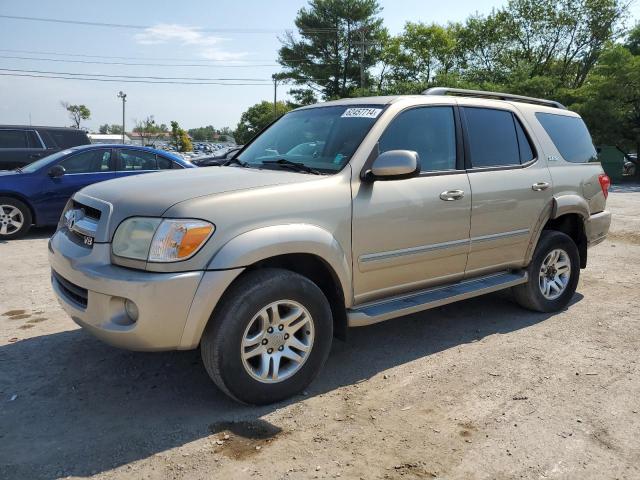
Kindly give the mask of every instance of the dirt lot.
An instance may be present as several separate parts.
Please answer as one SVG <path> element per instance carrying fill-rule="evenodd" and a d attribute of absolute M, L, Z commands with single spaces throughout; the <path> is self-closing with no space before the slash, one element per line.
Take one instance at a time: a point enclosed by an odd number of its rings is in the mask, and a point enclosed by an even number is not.
<path fill-rule="evenodd" d="M 553 315 L 524 312 L 503 292 L 351 332 L 349 343 L 337 342 L 323 373 L 304 395 L 271 407 L 251 408 L 232 403 L 212 385 L 200 363 L 198 352 L 132 353 L 106 346 L 78 329 L 58 306 L 50 290 L 45 246 L 51 230 L 37 231 L 24 240 L 0 244 L 0 479 L 29 479 L 67 477 L 176 479 L 315 478 L 409 479 L 414 478 L 478 479 L 549 478 L 592 479 L 640 479 L 640 187 L 625 187 L 610 195 L 609 205 L 614 214 L 611 239 L 590 251 L 589 268 L 583 271 L 575 299 L 567 310 Z"/>

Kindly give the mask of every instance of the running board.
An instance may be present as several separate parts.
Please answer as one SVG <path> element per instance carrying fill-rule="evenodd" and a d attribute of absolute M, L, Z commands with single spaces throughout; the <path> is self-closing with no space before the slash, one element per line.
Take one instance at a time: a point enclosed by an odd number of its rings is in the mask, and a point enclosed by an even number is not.
<path fill-rule="evenodd" d="M 527 271 L 517 271 L 515 272 L 503 272 L 462 281 L 447 285 L 428 289 L 376 302 L 372 302 L 347 311 L 349 327 L 355 327 L 366 326 L 393 318 L 410 314 L 507 288 L 527 282 Z"/>

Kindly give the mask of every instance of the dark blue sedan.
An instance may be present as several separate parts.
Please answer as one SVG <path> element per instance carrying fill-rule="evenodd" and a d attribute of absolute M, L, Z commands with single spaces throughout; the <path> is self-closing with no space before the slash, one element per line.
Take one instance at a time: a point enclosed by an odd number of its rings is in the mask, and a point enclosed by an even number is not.
<path fill-rule="evenodd" d="M 66 203 L 75 192 L 88 185 L 110 179 L 162 170 L 190 168 L 195 168 L 192 164 L 173 154 L 149 148 L 124 145 L 84 145 L 61 151 L 41 159 L 22 168 L 10 171 L 0 171 L 0 240 L 13 239 L 25 234 L 33 225 L 37 226 L 56 225 Z"/>

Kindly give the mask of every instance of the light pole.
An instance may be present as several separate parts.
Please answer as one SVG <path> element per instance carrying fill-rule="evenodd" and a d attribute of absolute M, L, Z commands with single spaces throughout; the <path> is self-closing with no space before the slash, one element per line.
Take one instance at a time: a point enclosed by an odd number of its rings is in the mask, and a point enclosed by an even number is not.
<path fill-rule="evenodd" d="M 117 97 L 122 99 L 122 142 L 124 145 L 125 141 L 125 110 L 126 96 L 127 96 L 124 92 L 120 91 L 117 95 Z"/>
<path fill-rule="evenodd" d="M 273 74 L 272 77 L 274 85 L 274 98 L 273 102 L 274 112 L 274 121 L 277 117 L 277 90 L 278 78 L 277 74 Z"/>

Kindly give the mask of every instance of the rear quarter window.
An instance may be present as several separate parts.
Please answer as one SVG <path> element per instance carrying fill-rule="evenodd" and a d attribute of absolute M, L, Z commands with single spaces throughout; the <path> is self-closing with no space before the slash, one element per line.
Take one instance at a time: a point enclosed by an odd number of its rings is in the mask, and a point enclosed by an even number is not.
<path fill-rule="evenodd" d="M 84 145 L 90 143 L 86 134 L 84 131 L 71 129 L 67 130 L 61 129 L 51 129 L 47 131 L 49 138 L 53 141 L 45 143 L 52 144 L 47 146 L 55 148 L 69 148 L 75 146 Z"/>
<path fill-rule="evenodd" d="M 581 118 L 547 113 L 537 112 L 536 117 L 546 132 L 549 136 L 564 160 L 574 163 L 584 163 L 597 161 L 597 153 L 587 128 L 584 122 Z"/>

